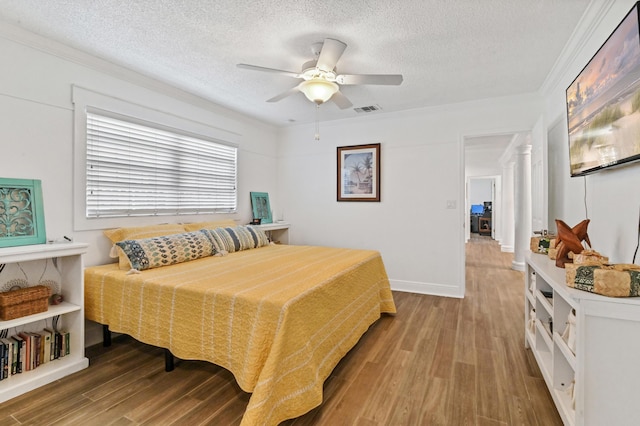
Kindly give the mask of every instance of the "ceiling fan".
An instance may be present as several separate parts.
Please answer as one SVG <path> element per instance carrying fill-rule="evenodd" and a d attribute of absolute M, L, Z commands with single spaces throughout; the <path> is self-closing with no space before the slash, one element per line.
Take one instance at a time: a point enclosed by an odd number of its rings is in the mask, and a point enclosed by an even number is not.
<path fill-rule="evenodd" d="M 339 108 L 344 109 L 351 107 L 352 103 L 339 90 L 339 85 L 400 85 L 404 79 L 401 74 L 338 74 L 336 65 L 347 46 L 344 42 L 335 39 L 327 38 L 323 42 L 313 44 L 311 50 L 316 58 L 303 64 L 301 73 L 246 64 L 237 64 L 238 68 L 282 74 L 303 80 L 300 84 L 266 101 L 269 102 L 277 102 L 297 92 L 302 92 L 311 101 L 319 105 L 331 99 Z"/>

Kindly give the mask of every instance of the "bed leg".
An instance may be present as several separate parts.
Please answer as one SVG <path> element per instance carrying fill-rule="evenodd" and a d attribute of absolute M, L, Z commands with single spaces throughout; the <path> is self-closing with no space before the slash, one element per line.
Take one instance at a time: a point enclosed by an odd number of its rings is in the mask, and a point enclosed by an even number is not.
<path fill-rule="evenodd" d="M 111 345 L 111 333 L 108 325 L 103 325 L 103 347 L 110 347 Z"/>
<path fill-rule="evenodd" d="M 164 349 L 165 355 L 165 372 L 169 372 L 174 370 L 174 358 L 169 349 Z"/>

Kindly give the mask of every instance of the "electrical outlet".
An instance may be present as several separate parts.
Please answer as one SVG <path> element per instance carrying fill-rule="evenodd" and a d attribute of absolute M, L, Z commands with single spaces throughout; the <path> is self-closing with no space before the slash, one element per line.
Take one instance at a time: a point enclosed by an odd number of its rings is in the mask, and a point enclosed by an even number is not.
<path fill-rule="evenodd" d="M 446 203 L 446 208 L 449 209 L 456 209 L 456 200 L 447 200 Z"/>

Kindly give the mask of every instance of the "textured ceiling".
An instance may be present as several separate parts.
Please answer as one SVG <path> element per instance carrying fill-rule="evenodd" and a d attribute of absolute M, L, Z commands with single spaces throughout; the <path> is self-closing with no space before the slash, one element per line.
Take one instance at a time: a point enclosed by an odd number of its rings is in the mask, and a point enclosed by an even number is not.
<path fill-rule="evenodd" d="M 312 59 L 311 45 L 328 37 L 341 40 L 349 46 L 336 66 L 341 73 L 360 74 L 403 74 L 404 82 L 399 86 L 347 86 L 340 89 L 356 107 L 378 105 L 386 112 L 537 91 L 552 67 L 590 0 L 352 0 L 346 1 L 270 0 L 135 0 L 0 0 L 0 21 L 4 21 L 163 81 L 226 107 L 277 125 L 312 122 L 315 118 L 315 106 L 299 92 L 277 103 L 265 103 L 268 99 L 296 85 L 299 81 L 288 76 L 238 69 L 235 64 L 244 63 L 298 72 L 303 63 Z M 341 110 L 331 102 L 321 106 L 320 117 L 322 121 L 357 116 L 353 108 Z"/>

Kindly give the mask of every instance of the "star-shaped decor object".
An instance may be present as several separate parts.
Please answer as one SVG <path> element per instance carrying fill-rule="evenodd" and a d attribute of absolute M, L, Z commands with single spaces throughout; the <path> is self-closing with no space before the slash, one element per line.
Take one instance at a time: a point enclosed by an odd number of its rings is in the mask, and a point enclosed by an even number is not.
<path fill-rule="evenodd" d="M 585 240 L 590 247 L 591 245 L 587 232 L 587 228 L 590 221 L 589 219 L 585 219 L 572 228 L 569 227 L 566 223 L 561 220 L 556 219 L 556 223 L 558 233 L 556 249 L 557 247 L 556 267 L 565 268 L 565 263 L 573 261 L 568 256 L 569 252 L 573 252 L 575 254 L 581 253 L 584 249 L 581 241 Z"/>

